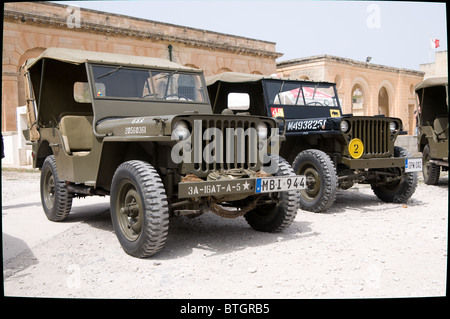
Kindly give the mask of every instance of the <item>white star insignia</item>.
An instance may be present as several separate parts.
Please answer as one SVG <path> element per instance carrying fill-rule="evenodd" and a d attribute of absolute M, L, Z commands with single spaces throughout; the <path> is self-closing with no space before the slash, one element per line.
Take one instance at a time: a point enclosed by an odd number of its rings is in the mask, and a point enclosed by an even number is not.
<path fill-rule="evenodd" d="M 248 190 L 250 185 L 247 180 L 243 185 L 244 189 L 244 190 Z"/>

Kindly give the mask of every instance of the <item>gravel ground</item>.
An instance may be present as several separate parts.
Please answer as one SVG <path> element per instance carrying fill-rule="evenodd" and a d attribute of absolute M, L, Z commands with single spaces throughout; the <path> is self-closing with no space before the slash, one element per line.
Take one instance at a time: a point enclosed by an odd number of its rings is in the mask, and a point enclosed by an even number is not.
<path fill-rule="evenodd" d="M 124 254 L 113 231 L 109 213 L 109 198 L 99 198 L 74 201 L 73 212 L 65 223 L 53 223 L 46 220 L 39 202 L 39 174 L 31 170 L 2 169 L 2 208 L 4 257 L 3 262 L 4 296 L 75 298 L 156 298 L 245 299 L 348 298 L 433 297 L 446 295 L 448 227 L 448 175 L 443 173 L 438 186 L 425 185 L 420 175 L 417 191 L 406 205 L 380 202 L 367 185 L 357 185 L 346 191 L 338 191 L 335 205 L 326 213 L 317 214 L 300 210 L 293 224 L 282 233 L 261 233 L 250 228 L 242 217 L 237 219 L 223 219 L 211 213 L 192 219 L 181 217 L 172 219 L 166 244 L 160 253 L 148 259 L 137 259 Z M 21 253 L 5 258 L 9 236 L 24 242 Z M 21 214 L 28 214 L 34 225 L 23 225 L 24 221 L 14 222 Z M 83 213 L 87 208 L 91 210 L 90 214 Z M 30 205 L 18 205 L 26 201 Z"/>

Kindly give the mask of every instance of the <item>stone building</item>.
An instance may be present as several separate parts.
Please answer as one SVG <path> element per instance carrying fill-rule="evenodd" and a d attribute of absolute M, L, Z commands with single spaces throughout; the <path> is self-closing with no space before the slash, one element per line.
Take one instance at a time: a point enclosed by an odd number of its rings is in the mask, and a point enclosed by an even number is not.
<path fill-rule="evenodd" d="M 2 80 L 2 132 L 5 142 L 5 163 L 17 163 L 26 161 L 19 150 L 26 147 L 22 134 L 18 134 L 26 125 L 24 109 L 20 107 L 25 105 L 24 77 L 21 73 L 21 66 L 27 59 L 36 57 L 48 47 L 58 47 L 164 58 L 188 66 L 203 69 L 206 75 L 216 74 L 227 71 L 261 74 L 273 74 L 276 70 L 276 59 L 283 55 L 275 51 L 275 43 L 159 22 L 46 2 L 17 2 L 4 4 Z"/>
<path fill-rule="evenodd" d="M 375 115 L 382 114 L 400 118 L 408 134 L 414 134 L 415 123 L 413 114 L 415 109 L 415 94 L 414 89 L 415 85 L 423 80 L 424 72 L 392 67 L 357 61 L 350 59 L 327 55 L 315 56 L 284 61 L 277 64 L 277 74 L 294 78 L 333 82 L 337 84 L 338 92 L 341 100 L 343 112 L 358 115 Z"/>
<path fill-rule="evenodd" d="M 326 55 L 303 58 L 276 63 L 276 59 L 283 55 L 275 50 L 276 43 L 137 18 L 47 2 L 18 2 L 4 3 L 2 80 L 2 132 L 5 144 L 5 158 L 2 163 L 19 164 L 31 163 L 29 147 L 20 131 L 26 128 L 25 105 L 25 83 L 20 67 L 27 59 L 36 57 L 48 47 L 59 47 L 164 58 L 188 66 L 203 69 L 206 75 L 217 74 L 228 71 L 269 75 L 275 73 L 296 78 L 336 82 L 343 107 L 343 112 L 358 115 L 368 115 L 383 114 L 401 118 L 405 129 L 410 133 L 414 131 L 414 119 L 413 114 L 415 106 L 414 86 L 423 79 L 424 75 L 442 72 L 444 63 L 447 74 L 447 51 L 436 56 L 436 63 L 420 65 L 420 71 L 416 71 L 379 65 Z"/>
<path fill-rule="evenodd" d="M 435 62 L 426 63 L 422 64 L 419 65 L 419 70 L 425 72 L 424 79 L 431 77 L 443 77 L 448 76 L 448 59 L 447 50 L 443 51 L 441 51 L 435 52 Z"/>

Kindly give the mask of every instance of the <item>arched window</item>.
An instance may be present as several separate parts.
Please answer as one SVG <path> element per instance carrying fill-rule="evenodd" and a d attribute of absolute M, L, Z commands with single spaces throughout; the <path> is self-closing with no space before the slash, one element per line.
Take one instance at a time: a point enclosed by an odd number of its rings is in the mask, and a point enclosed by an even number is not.
<path fill-rule="evenodd" d="M 389 97 L 388 92 L 384 86 L 379 90 L 378 95 L 378 114 L 383 114 L 381 115 L 389 116 Z"/>
<path fill-rule="evenodd" d="M 352 89 L 352 111 L 353 115 L 357 116 L 361 116 L 364 115 L 364 94 L 362 89 L 360 85 L 356 84 Z"/>
<path fill-rule="evenodd" d="M 342 79 L 340 75 L 336 75 L 334 79 L 334 83 L 336 83 L 336 87 L 338 90 L 341 89 L 342 85 Z"/>

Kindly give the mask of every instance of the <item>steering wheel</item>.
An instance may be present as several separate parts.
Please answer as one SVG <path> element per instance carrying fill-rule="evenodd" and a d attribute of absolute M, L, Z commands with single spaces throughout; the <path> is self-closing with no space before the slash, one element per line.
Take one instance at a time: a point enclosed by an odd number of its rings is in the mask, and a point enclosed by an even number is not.
<path fill-rule="evenodd" d="M 307 106 L 312 105 L 316 105 L 323 106 L 323 104 L 317 101 L 315 101 L 307 103 Z"/>
<path fill-rule="evenodd" d="M 190 99 L 185 96 L 181 94 L 173 93 L 175 94 L 169 94 L 164 96 L 164 97 L 162 98 L 167 100 L 168 97 L 173 97 L 171 96 L 178 97 L 178 100 L 185 99 L 187 101 Z"/>

